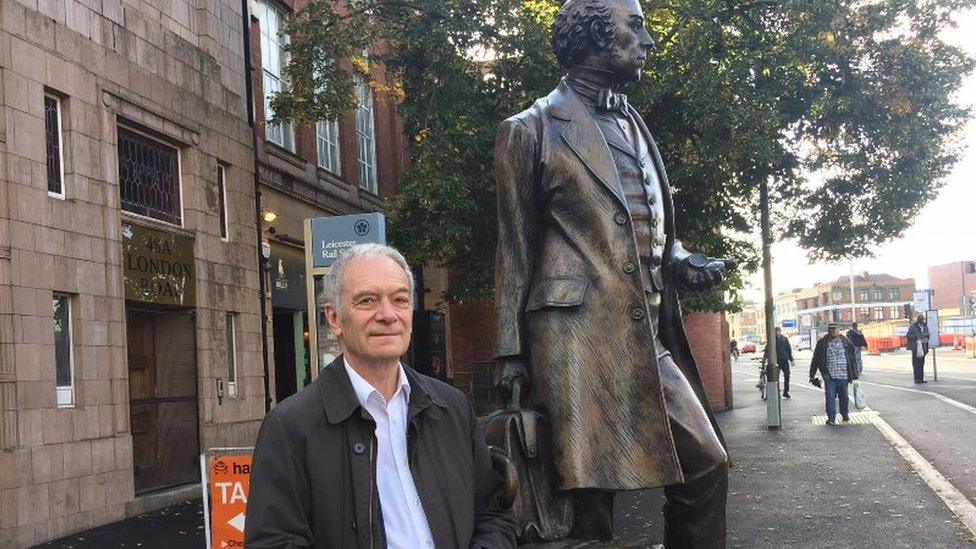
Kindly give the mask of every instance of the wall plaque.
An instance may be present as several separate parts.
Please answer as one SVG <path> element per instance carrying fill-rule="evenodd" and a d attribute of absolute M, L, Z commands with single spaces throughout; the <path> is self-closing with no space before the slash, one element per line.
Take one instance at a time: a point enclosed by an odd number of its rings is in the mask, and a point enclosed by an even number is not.
<path fill-rule="evenodd" d="M 195 276 L 193 246 L 194 242 L 192 238 L 153 229 L 129 223 L 122 223 L 125 298 L 129 300 L 166 305 L 187 306 L 195 306 Z"/>

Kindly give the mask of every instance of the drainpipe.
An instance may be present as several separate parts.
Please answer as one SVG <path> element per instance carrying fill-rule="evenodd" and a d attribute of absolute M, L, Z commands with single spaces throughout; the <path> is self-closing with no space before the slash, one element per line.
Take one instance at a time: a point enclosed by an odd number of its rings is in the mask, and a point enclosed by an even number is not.
<path fill-rule="evenodd" d="M 259 138 L 254 109 L 253 70 L 253 62 L 251 54 L 251 42 L 249 0 L 241 0 L 243 25 L 244 69 L 248 124 L 251 128 L 253 168 L 253 181 L 255 200 L 255 220 L 259 285 L 259 300 L 261 324 L 261 340 L 263 375 L 263 383 L 265 398 L 265 412 L 270 411 L 272 402 L 270 394 L 268 334 L 267 325 L 268 319 L 266 299 L 265 266 L 265 259 L 263 253 L 263 224 L 259 175 L 260 162 L 258 156 L 258 148 Z"/>

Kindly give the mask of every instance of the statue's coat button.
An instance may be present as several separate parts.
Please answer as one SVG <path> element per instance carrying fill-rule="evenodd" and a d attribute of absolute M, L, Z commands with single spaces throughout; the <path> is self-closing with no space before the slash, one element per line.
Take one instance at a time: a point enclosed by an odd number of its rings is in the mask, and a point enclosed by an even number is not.
<path fill-rule="evenodd" d="M 627 216 L 624 214 L 619 212 L 614 216 L 614 220 L 617 224 L 622 226 L 626 224 L 626 222 Z"/>
<path fill-rule="evenodd" d="M 643 308 L 635 308 L 632 313 L 632 319 L 636 321 L 640 321 L 644 319 L 646 315 L 643 309 Z"/>
<path fill-rule="evenodd" d="M 628 261 L 629 262 L 624 263 L 623 268 L 622 266 L 623 270 L 626 274 L 631 274 L 635 272 L 636 269 L 634 264 L 633 263 Z"/>
<path fill-rule="evenodd" d="M 354 452 L 358 455 L 360 455 L 364 453 L 366 448 L 365 444 L 361 443 L 356 443 L 353 448 Z"/>

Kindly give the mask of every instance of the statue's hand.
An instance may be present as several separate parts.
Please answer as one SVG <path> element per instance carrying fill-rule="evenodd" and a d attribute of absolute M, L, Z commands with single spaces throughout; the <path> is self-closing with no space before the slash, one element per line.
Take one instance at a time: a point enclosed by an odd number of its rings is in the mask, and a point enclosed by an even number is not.
<path fill-rule="evenodd" d="M 721 285 L 726 270 L 732 267 L 732 262 L 728 260 L 708 257 L 698 254 L 691 254 L 681 260 L 677 266 L 675 274 L 677 283 L 682 289 L 701 292 L 710 290 Z"/>
<path fill-rule="evenodd" d="M 499 359 L 496 371 L 495 380 L 495 388 L 498 393 L 498 398 L 500 402 L 520 406 L 521 402 L 510 403 L 512 397 L 513 389 L 516 384 L 516 380 L 520 380 L 518 384 L 523 391 L 528 388 L 529 380 L 528 372 L 523 359 L 520 357 L 506 357 L 508 358 Z"/>

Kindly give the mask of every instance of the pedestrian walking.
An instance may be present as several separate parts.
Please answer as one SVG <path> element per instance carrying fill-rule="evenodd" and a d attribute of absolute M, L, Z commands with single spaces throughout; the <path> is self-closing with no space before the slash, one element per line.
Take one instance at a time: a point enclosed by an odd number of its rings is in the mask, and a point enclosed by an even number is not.
<path fill-rule="evenodd" d="M 915 321 L 909 328 L 907 335 L 907 347 L 912 355 L 912 362 L 914 378 L 914 383 L 927 383 L 924 379 L 924 370 L 925 358 L 929 350 L 929 333 L 924 314 L 919 313 Z"/>
<path fill-rule="evenodd" d="M 860 330 L 857 322 L 853 322 L 851 328 L 847 333 L 847 339 L 851 342 L 855 349 L 855 355 L 857 370 L 859 377 L 863 374 L 863 370 L 862 351 L 868 346 L 865 338 L 861 330 Z"/>
<path fill-rule="evenodd" d="M 816 375 L 818 371 L 823 379 L 826 402 L 827 425 L 832 425 L 836 424 L 837 405 L 839 400 L 841 416 L 844 422 L 849 421 L 849 409 L 848 384 L 858 378 L 854 355 L 854 348 L 850 341 L 840 333 L 836 324 L 830 323 L 827 334 L 817 342 L 809 372 L 810 382 L 815 385 L 819 384 Z"/>
<path fill-rule="evenodd" d="M 794 363 L 791 345 L 788 338 L 782 334 L 782 329 L 778 326 L 775 330 L 776 357 L 777 365 L 783 374 L 783 378 L 784 382 L 782 396 L 787 399 L 791 398 L 789 390 L 791 367 Z M 766 355 L 768 363 L 768 350 Z"/>
<path fill-rule="evenodd" d="M 733 359 L 738 361 L 739 355 L 738 342 L 733 338 L 730 342 L 730 351 Z"/>
<path fill-rule="evenodd" d="M 368 244 L 350 248 L 335 262 L 325 281 L 326 317 L 344 352 L 304 390 L 282 402 L 265 416 L 256 444 L 245 533 L 247 549 L 383 547 L 394 549 L 446 547 L 515 548 L 515 525 L 511 511 L 500 508 L 495 494 L 503 483 L 492 467 L 483 432 L 467 398 L 459 390 L 405 366 L 399 360 L 409 347 L 413 314 L 414 281 L 403 255 L 388 246 Z"/>

